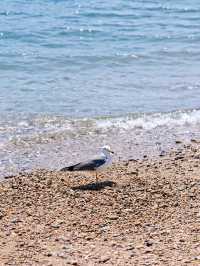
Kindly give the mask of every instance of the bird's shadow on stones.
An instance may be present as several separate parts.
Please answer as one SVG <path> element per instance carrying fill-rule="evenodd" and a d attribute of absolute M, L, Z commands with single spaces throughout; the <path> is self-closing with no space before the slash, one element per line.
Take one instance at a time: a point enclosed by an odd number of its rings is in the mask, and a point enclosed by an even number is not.
<path fill-rule="evenodd" d="M 91 183 L 84 185 L 77 186 L 71 187 L 71 189 L 76 190 L 96 190 L 96 191 L 104 189 L 106 187 L 111 187 L 116 186 L 116 183 L 112 181 L 102 181 L 104 182 L 92 183 Z"/>

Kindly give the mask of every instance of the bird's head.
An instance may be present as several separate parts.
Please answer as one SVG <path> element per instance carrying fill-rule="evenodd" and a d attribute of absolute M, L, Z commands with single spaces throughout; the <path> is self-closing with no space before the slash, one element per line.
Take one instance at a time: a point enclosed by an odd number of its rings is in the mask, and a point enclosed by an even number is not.
<path fill-rule="evenodd" d="M 114 153 L 111 149 L 109 145 L 106 145 L 101 148 L 103 152 L 107 153 L 111 153 L 114 154 Z"/>

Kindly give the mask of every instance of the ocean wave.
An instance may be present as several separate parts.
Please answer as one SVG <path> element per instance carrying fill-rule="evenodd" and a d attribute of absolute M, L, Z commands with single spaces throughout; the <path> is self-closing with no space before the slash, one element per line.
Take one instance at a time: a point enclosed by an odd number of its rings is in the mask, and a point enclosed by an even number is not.
<path fill-rule="evenodd" d="M 166 5 L 162 5 L 158 6 L 146 7 L 145 8 L 144 10 L 153 11 L 168 11 L 178 13 L 198 13 L 200 10 L 199 8 L 194 8 L 187 6 L 182 6 Z"/>
<path fill-rule="evenodd" d="M 162 149 L 173 147 L 174 144 L 177 139 L 186 143 L 193 138 L 199 138 L 200 120 L 200 110 L 187 110 L 183 111 L 178 111 L 167 113 L 137 113 L 124 116 L 112 117 L 114 116 L 106 117 L 82 118 L 75 119 L 58 116 L 45 115 L 9 117 L 3 121 L 0 117 L 0 175 L 4 176 L 17 173 L 21 171 L 39 168 L 56 169 L 60 169 L 63 164 L 76 163 L 77 155 L 80 159 L 85 159 L 85 150 L 90 155 L 96 152 L 101 145 L 109 143 L 115 150 L 118 158 L 142 158 L 144 154 L 159 154 Z"/>
<path fill-rule="evenodd" d="M 54 141 L 63 141 L 69 139 L 75 139 L 84 136 L 107 134 L 111 132 L 116 132 L 134 130 L 148 131 L 157 128 L 165 127 L 168 130 L 177 127 L 185 127 L 199 125 L 200 123 L 200 110 L 186 110 L 184 111 L 177 111 L 166 113 L 151 113 L 129 114 L 125 116 L 113 117 L 80 118 L 76 119 L 71 119 L 60 116 L 43 116 L 27 117 L 23 119 L 15 120 L 7 122 L 1 122 L 0 127 L 0 133 L 2 134 L 1 143 L 9 144 L 17 146 L 29 146 L 37 144 L 41 144 L 50 143 Z"/>
<path fill-rule="evenodd" d="M 149 130 L 153 129 L 157 127 L 164 127 L 162 126 L 169 127 L 189 125 L 200 123 L 200 110 L 191 110 L 189 111 L 177 111 L 166 113 L 155 113 L 147 114 L 149 113 L 139 114 L 131 114 L 126 117 L 121 117 L 102 120 L 99 120 L 97 123 L 98 127 L 106 129 L 114 128 L 125 129 L 125 130 L 130 129 L 140 129 Z"/>

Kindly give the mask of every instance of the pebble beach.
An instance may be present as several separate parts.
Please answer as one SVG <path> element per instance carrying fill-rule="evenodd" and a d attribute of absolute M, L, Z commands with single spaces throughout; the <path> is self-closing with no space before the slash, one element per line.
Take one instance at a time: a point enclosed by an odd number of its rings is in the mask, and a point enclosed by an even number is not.
<path fill-rule="evenodd" d="M 111 167 L 104 172 L 99 183 L 95 185 L 95 179 L 93 175 L 85 173 L 72 173 L 57 171 L 36 170 L 30 173 L 21 173 L 15 176 L 6 177 L 0 184 L 0 265 L 88 265 L 200 265 L 200 195 L 199 190 L 200 180 L 199 153 L 200 144 L 196 139 L 189 144 L 179 147 L 179 143 L 166 154 L 152 158 L 146 157 L 140 160 L 129 160 L 113 163 Z"/>
<path fill-rule="evenodd" d="M 200 266 L 200 90 L 200 30 L 200 2 L 196 0 L 168 1 L 150 0 L 126 1 L 40 0 L 34 1 L 20 0 L 0 1 L 0 73 L 1 77 L 0 94 L 0 266 L 64 266 L 68 265 L 83 266 L 111 265 L 116 266 Z M 61 171 L 61 169 L 95 157 L 100 148 L 108 144 L 114 152 L 112 165 L 100 174 L 99 183 L 95 183 L 95 173 Z"/>

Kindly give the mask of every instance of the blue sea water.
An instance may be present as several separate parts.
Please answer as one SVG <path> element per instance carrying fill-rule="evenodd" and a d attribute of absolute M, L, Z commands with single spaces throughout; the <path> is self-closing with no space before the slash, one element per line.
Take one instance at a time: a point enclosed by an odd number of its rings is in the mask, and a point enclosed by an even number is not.
<path fill-rule="evenodd" d="M 73 140 L 78 131 L 79 136 L 93 131 L 94 123 L 99 123 L 99 119 L 104 119 L 104 125 L 109 122 L 113 127 L 122 126 L 126 120 L 126 128 L 130 125 L 138 125 L 138 119 L 142 118 L 141 127 L 146 128 L 152 121 L 152 113 L 156 116 L 153 128 L 169 124 L 176 119 L 178 125 L 200 122 L 200 115 L 198 111 L 200 104 L 200 2 L 196 0 L 168 0 L 109 1 L 101 0 L 86 1 L 80 0 L 1 0 L 0 5 L 0 139 L 2 164 L 5 169 L 17 150 L 17 146 L 12 147 L 8 156 L 9 147 L 17 140 L 27 139 L 28 134 L 27 146 L 31 143 L 44 143 L 63 135 L 66 130 Z M 98 125 L 95 132 L 99 132 Z M 71 127 L 72 134 L 68 132 Z M 115 117 L 119 118 L 116 123 Z"/>
<path fill-rule="evenodd" d="M 1 0 L 0 6 L 0 114 L 13 113 L 46 113 L 66 115 L 72 117 L 83 117 L 105 115 L 117 115 L 132 112 L 159 112 L 190 108 L 198 108 L 200 103 L 200 2 L 196 0 L 171 1 L 157 0 L 120 1 L 46 0 L 29 1 L 25 0 Z"/>

